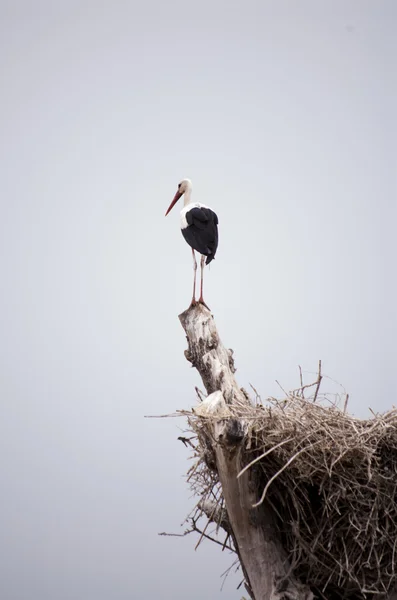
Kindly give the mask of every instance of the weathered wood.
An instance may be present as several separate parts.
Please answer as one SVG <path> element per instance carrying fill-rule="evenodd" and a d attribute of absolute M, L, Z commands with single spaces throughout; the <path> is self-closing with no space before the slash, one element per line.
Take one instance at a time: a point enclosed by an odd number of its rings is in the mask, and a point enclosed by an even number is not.
<path fill-rule="evenodd" d="M 255 600 L 312 600 L 313 595 L 308 587 L 300 583 L 290 572 L 290 566 L 280 540 L 279 532 L 275 526 L 271 508 L 265 502 L 257 508 L 252 507 L 259 499 L 249 471 L 236 478 L 242 467 L 240 458 L 241 454 L 241 446 L 246 430 L 246 424 L 231 407 L 241 406 L 249 402 L 246 395 L 239 387 L 234 376 L 235 371 L 231 351 L 224 347 L 219 337 L 213 317 L 205 307 L 199 304 L 185 311 L 179 318 L 187 336 L 188 346 L 185 356 L 199 372 L 209 396 L 205 401 L 196 407 L 195 412 L 199 415 L 213 417 L 205 420 L 216 461 L 216 467 L 221 484 L 227 513 L 227 518 L 250 593 Z"/>
<path fill-rule="evenodd" d="M 217 391 L 221 391 L 226 403 L 239 402 L 247 402 L 244 392 L 240 389 L 234 377 L 235 370 L 232 350 L 227 350 L 223 345 L 219 337 L 212 314 L 201 303 L 194 306 L 178 316 L 187 336 L 188 348 L 185 352 L 185 357 L 199 372 L 208 394 Z"/>
<path fill-rule="evenodd" d="M 214 523 L 218 526 L 224 529 L 225 533 L 232 534 L 232 531 L 226 509 L 220 507 L 217 503 L 209 499 L 205 499 L 199 502 L 198 506 L 206 515 L 210 521 Z"/>

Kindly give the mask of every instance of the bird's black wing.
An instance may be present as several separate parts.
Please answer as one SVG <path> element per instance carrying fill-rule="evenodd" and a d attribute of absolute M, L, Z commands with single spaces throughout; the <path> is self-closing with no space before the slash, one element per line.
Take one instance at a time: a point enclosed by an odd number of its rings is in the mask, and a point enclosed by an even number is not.
<path fill-rule="evenodd" d="M 194 226 L 201 230 L 207 226 L 209 220 L 209 216 L 206 210 L 202 208 L 194 208 L 186 212 L 186 220 L 189 226 Z"/>
<path fill-rule="evenodd" d="M 188 228 L 181 230 L 187 242 L 195 249 L 202 254 L 207 256 L 207 265 L 215 256 L 218 244 L 218 217 L 211 209 L 202 207 L 196 207 L 186 212 L 186 220 L 188 224 Z"/>
<path fill-rule="evenodd" d="M 214 225 L 218 225 L 218 218 L 215 212 L 208 208 L 201 207 L 201 208 L 196 207 L 186 212 L 186 220 L 189 225 L 194 225 L 200 229 L 202 229 L 207 226 L 209 222 L 213 222 Z"/>

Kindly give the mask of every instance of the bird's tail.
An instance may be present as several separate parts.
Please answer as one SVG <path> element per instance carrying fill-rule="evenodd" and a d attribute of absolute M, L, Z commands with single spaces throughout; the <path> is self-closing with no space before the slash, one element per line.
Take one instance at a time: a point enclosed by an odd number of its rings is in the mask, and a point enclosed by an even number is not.
<path fill-rule="evenodd" d="M 206 265 L 208 265 L 211 261 L 215 259 L 215 255 L 213 254 L 209 254 L 207 257 L 206 261 Z"/>

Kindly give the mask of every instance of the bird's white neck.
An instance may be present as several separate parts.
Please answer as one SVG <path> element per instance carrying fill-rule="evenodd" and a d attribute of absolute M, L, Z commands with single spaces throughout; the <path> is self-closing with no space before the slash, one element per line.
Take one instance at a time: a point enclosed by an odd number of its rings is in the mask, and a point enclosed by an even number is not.
<path fill-rule="evenodd" d="M 189 185 L 186 190 L 184 194 L 184 206 L 186 207 L 187 205 L 191 203 L 191 197 L 192 189 Z"/>

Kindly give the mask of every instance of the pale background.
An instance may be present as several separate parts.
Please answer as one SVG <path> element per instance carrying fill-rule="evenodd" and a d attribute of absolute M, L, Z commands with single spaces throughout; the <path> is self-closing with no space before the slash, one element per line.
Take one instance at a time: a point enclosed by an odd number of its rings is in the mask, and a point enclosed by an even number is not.
<path fill-rule="evenodd" d="M 194 405 L 197 376 L 184 359 L 185 337 L 176 316 L 189 304 L 192 278 L 190 250 L 179 232 L 178 207 L 165 219 L 164 214 L 182 177 L 193 179 L 193 198 L 211 206 L 220 216 L 220 244 L 216 260 L 206 272 L 206 301 L 212 307 L 223 341 L 234 349 L 240 385 L 254 384 L 264 397 L 280 393 L 276 378 L 288 389 L 298 383 L 298 366 L 313 372 L 321 357 L 325 373 L 342 383 L 351 394 L 350 408 L 357 416 L 368 416 L 368 409 L 385 410 L 395 402 L 396 108 L 396 3 L 391 0 L 332 0 L 95 2 L 0 2 L 1 126 L 1 266 L 0 599 L 10 600 L 240 599 L 244 591 L 235 591 L 241 576 L 229 578 L 222 593 L 220 575 L 233 560 L 207 543 L 194 553 L 195 538 L 158 538 L 158 531 L 176 531 L 194 503 L 183 478 L 189 453 L 177 439 L 184 421 L 143 419 Z"/>

